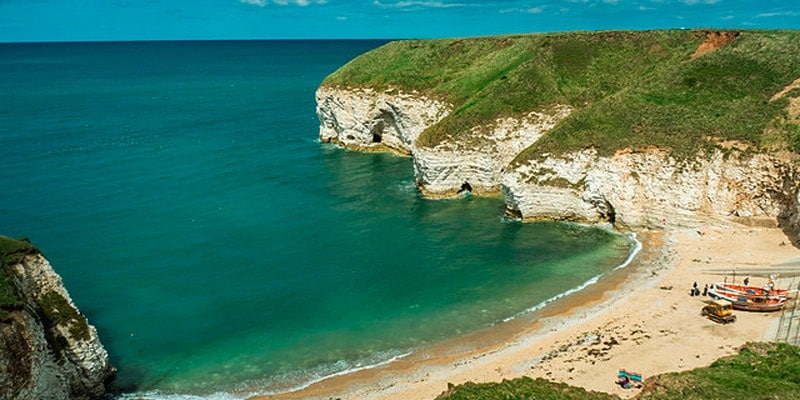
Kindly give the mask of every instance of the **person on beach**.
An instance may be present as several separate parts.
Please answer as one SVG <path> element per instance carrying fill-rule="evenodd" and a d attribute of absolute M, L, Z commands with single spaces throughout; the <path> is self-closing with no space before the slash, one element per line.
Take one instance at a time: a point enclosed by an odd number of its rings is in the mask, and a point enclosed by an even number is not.
<path fill-rule="evenodd" d="M 749 277 L 746 277 L 743 281 L 743 282 L 746 287 L 749 283 Z"/>
<path fill-rule="evenodd" d="M 709 289 L 709 285 L 707 284 L 705 284 L 704 289 L 702 295 L 703 296 L 707 296 L 708 290 Z"/>

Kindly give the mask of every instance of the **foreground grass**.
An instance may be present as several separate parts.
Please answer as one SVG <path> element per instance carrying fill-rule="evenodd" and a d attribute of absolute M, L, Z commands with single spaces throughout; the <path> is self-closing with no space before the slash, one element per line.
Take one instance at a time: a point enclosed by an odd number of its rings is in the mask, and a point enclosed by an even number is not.
<path fill-rule="evenodd" d="M 800 399 L 800 347 L 779 343 L 748 343 L 737 355 L 723 358 L 714 362 L 711 366 L 681 373 L 665 374 L 647 382 L 647 387 L 638 398 L 652 400 L 689 399 Z"/>
<path fill-rule="evenodd" d="M 512 399 L 562 400 L 618 400 L 619 397 L 605 393 L 589 392 L 583 389 L 541 379 L 533 379 L 526 377 L 508 380 L 497 383 L 491 383 L 477 384 L 469 382 L 452 388 L 438 397 L 437 400 L 465 400 Z"/>
<path fill-rule="evenodd" d="M 634 32 L 591 32 L 392 42 L 355 59 L 325 79 L 324 85 L 346 87 L 368 87 L 379 90 L 416 91 L 454 105 L 454 113 L 422 133 L 416 144 L 430 147 L 449 139 L 482 145 L 481 131 L 473 132 L 472 127 L 488 127 L 499 117 L 519 117 L 531 111 L 547 111 L 557 105 L 568 105 L 577 111 L 517 158 L 519 162 L 547 153 L 560 154 L 592 147 L 604 156 L 624 148 L 660 147 L 670 149 L 675 155 L 689 157 L 721 140 L 736 140 L 760 149 L 766 146 L 789 148 L 800 152 L 800 128 L 786 116 L 787 98 L 771 101 L 771 97 L 800 76 L 800 31 L 744 31 L 732 42 L 716 51 L 695 59 L 690 56 L 705 39 L 705 32 L 685 30 Z"/>
<path fill-rule="evenodd" d="M 759 399 L 785 400 L 800 399 L 800 347 L 779 343 L 749 343 L 741 349 L 739 354 L 719 359 L 710 366 L 680 373 L 671 373 L 649 378 L 637 399 L 660 400 L 671 400 L 716 399 L 720 400 Z M 476 384 L 472 383 L 456 386 L 439 396 L 437 400 L 498 399 L 526 399 L 549 400 L 586 399 L 620 399 L 616 396 L 602 393 L 588 392 L 582 389 L 539 379 L 519 378 L 513 380 L 496 383 Z M 609 379 L 614 379 L 615 371 L 609 370 Z"/>

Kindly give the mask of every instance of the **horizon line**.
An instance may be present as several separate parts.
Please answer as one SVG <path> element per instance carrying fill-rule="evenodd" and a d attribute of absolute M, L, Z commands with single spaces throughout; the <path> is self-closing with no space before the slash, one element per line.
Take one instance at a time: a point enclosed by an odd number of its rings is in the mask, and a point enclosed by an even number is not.
<path fill-rule="evenodd" d="M 103 39 L 81 40 L 26 40 L 10 41 L 0 40 L 0 45 L 7 44 L 55 44 L 59 43 L 66 44 L 89 43 L 131 43 L 154 42 L 259 42 L 278 41 L 291 42 L 314 41 L 380 41 L 419 40 L 456 39 L 491 37 L 548 34 L 578 33 L 621 32 L 635 32 L 682 30 L 704 30 L 723 31 L 732 30 L 749 32 L 782 31 L 798 31 L 800 28 L 748 28 L 699 26 L 697 27 L 670 27 L 635 29 L 582 29 L 504 33 L 480 35 L 452 36 L 417 37 L 374 38 L 368 37 L 338 38 L 220 38 L 216 39 L 200 38 L 143 39 Z"/>

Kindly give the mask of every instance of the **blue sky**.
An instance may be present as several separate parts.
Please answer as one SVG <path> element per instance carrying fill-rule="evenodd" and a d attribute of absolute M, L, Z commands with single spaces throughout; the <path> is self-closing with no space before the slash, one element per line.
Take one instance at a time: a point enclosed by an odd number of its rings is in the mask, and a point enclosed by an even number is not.
<path fill-rule="evenodd" d="M 192 39 L 285 39 L 308 38 L 426 38 L 575 30 L 679 28 L 705 27 L 760 28 L 800 28 L 800 0 L 505 0 L 487 1 L 463 0 L 223 0 L 0 0 L 0 42 L 33 41 L 142 40 Z"/>

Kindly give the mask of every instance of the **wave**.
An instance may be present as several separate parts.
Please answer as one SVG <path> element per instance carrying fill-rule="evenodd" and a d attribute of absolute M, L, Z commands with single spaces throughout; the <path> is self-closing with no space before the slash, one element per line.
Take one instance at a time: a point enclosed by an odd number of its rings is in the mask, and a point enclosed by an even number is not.
<path fill-rule="evenodd" d="M 526 314 L 537 311 L 543 308 L 547 305 L 557 300 L 580 291 L 598 282 L 600 277 L 604 274 L 598 274 L 577 286 L 566 291 L 551 297 L 539 303 L 532 307 L 510 317 L 503 319 L 502 322 L 508 322 Z M 627 236 L 632 240 L 633 244 L 627 258 L 619 265 L 611 270 L 614 271 L 624 268 L 630 264 L 643 247 L 642 243 L 637 238 L 635 233 L 631 233 Z"/>
<path fill-rule="evenodd" d="M 387 365 L 393 362 L 408 356 L 412 354 L 412 351 L 408 351 L 373 364 L 365 365 L 356 364 L 355 366 L 340 371 L 317 377 L 306 382 L 286 390 L 274 391 L 270 391 L 260 394 L 267 395 L 273 395 L 284 394 L 299 391 L 307 388 L 316 383 L 335 377 L 349 374 L 364 370 L 372 369 Z"/>
<path fill-rule="evenodd" d="M 208 395 L 169 394 L 156 390 L 152 391 L 132 393 L 128 394 L 124 394 L 114 399 L 117 400 L 243 400 L 253 396 L 259 395 L 259 393 L 254 393 L 238 395 L 224 392 L 218 392 Z"/>
<path fill-rule="evenodd" d="M 361 371 L 382 367 L 412 354 L 412 351 L 401 352 L 397 351 L 379 352 L 373 359 L 379 360 L 368 364 L 343 360 L 317 368 L 311 371 L 296 372 L 296 375 L 304 375 L 305 378 L 302 383 L 283 389 L 273 390 L 242 390 L 231 392 L 220 391 L 208 394 L 187 394 L 171 393 L 161 390 L 154 390 L 123 394 L 115 398 L 115 400 L 242 400 L 257 396 L 286 394 L 302 390 L 328 379 Z M 264 388 L 272 386 L 270 382 L 258 381 L 253 381 L 238 386 L 260 387 Z M 292 380 L 296 377 L 294 373 L 279 377 L 272 377 L 272 381 Z"/>

